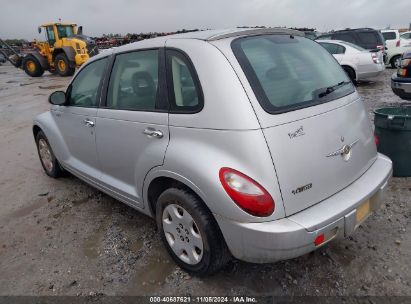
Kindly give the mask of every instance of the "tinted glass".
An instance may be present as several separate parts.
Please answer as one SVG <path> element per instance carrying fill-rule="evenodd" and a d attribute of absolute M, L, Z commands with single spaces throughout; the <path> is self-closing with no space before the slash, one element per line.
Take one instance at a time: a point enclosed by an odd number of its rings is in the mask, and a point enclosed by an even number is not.
<path fill-rule="evenodd" d="M 98 107 L 98 102 L 97 98 L 99 86 L 104 74 L 107 61 L 107 56 L 106 58 L 98 60 L 89 64 L 82 69 L 78 74 L 74 80 L 71 85 L 69 97 L 69 104 L 73 106 L 90 107 Z"/>
<path fill-rule="evenodd" d="M 343 70 L 331 55 L 317 43 L 302 37 L 295 37 L 288 35 L 267 35 L 255 37 L 239 38 L 232 43 L 233 50 L 253 89 L 256 96 L 263 108 L 270 113 L 280 113 L 332 100 L 354 92 L 354 87 Z M 332 94 L 322 94 L 332 85 Z"/>
<path fill-rule="evenodd" d="M 107 107 L 116 109 L 139 110 L 155 110 L 158 91 L 158 86 L 159 82 L 158 71 L 159 60 L 158 50 L 149 50 L 145 51 L 139 51 L 117 55 L 115 61 L 111 74 L 107 95 Z"/>
<path fill-rule="evenodd" d="M 354 35 L 347 33 L 336 33 L 333 35 L 333 39 L 336 40 L 340 40 L 350 42 L 355 44 L 356 42 Z"/>
<path fill-rule="evenodd" d="M 380 41 L 378 34 L 375 32 L 358 32 L 357 34 L 361 42 L 364 44 L 375 46 L 381 44 Z"/>
<path fill-rule="evenodd" d="M 330 43 L 325 43 L 321 42 L 320 44 L 331 54 L 344 54 L 345 52 L 345 48 L 342 46 L 336 44 Z"/>
<path fill-rule="evenodd" d="M 183 111 L 194 111 L 200 108 L 202 102 L 201 97 L 202 99 L 201 91 L 197 76 L 192 65 L 186 57 L 186 56 L 179 52 L 171 50 L 167 50 L 167 62 L 169 74 L 168 80 L 170 91 L 170 101 L 172 110 Z"/>
<path fill-rule="evenodd" d="M 317 40 L 331 40 L 332 38 L 332 36 L 330 35 L 324 35 L 319 37 L 318 36 Z"/>

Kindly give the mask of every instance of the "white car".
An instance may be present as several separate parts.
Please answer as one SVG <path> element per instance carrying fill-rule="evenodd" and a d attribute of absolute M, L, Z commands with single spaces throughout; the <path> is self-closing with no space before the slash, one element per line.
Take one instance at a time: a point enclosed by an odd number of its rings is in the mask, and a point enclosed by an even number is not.
<path fill-rule="evenodd" d="M 370 80 L 381 74 L 385 69 L 382 51 L 365 50 L 364 48 L 348 42 L 336 40 L 318 40 L 317 42 L 323 46 L 327 51 L 331 53 L 344 69 L 353 82 L 364 80 Z"/>
<path fill-rule="evenodd" d="M 406 40 L 411 40 L 411 31 L 406 31 L 408 32 L 404 32 L 400 34 L 400 38 Z"/>
<path fill-rule="evenodd" d="M 388 48 L 387 51 L 387 59 L 386 64 L 390 64 L 392 68 L 398 68 L 400 64 L 402 54 L 406 52 L 411 51 L 411 40 L 407 42 L 409 44 L 405 44 L 401 43 L 401 46 L 397 47 Z"/>

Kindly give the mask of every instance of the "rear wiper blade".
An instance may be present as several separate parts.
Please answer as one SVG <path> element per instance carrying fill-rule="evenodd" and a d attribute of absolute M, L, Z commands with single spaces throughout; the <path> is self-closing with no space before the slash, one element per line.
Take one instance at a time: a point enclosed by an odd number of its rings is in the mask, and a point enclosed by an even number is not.
<path fill-rule="evenodd" d="M 326 96 L 330 94 L 340 87 L 342 86 L 351 83 L 348 81 L 344 81 L 340 82 L 335 85 L 327 87 L 323 92 L 319 93 L 318 97 L 321 98 Z"/>

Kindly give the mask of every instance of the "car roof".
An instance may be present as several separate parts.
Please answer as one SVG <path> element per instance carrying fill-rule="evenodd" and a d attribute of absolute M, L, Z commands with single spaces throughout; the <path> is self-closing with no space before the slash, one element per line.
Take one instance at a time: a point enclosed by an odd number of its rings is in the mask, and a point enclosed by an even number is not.
<path fill-rule="evenodd" d="M 232 29 L 209 30 L 190 32 L 170 35 L 147 39 L 136 42 L 113 48 L 89 59 L 90 61 L 96 60 L 111 54 L 112 53 L 120 53 L 145 48 L 154 48 L 164 46 L 165 42 L 170 39 L 190 39 L 206 41 L 213 41 L 244 36 L 253 36 L 269 34 L 285 34 L 305 37 L 304 33 L 299 31 L 285 28 L 234 28 Z"/>
<path fill-rule="evenodd" d="M 242 36 L 251 36 L 269 34 L 289 34 L 299 36 L 304 36 L 304 33 L 299 31 L 285 28 L 236 28 L 232 29 L 210 30 L 191 32 L 182 34 L 178 34 L 167 36 L 170 39 L 197 39 L 207 41 L 213 41 L 228 38 Z"/>
<path fill-rule="evenodd" d="M 339 30 L 332 32 L 330 32 L 330 34 L 334 33 L 345 32 L 353 32 L 370 31 L 377 31 L 378 33 L 378 30 L 371 28 L 357 28 L 353 29 L 347 28 L 348 29 Z"/>

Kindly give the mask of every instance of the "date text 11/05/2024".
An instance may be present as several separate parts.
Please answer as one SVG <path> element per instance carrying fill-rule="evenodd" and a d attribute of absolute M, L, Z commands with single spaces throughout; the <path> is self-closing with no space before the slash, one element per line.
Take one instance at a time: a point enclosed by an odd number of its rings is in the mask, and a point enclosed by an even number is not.
<path fill-rule="evenodd" d="M 199 303 L 258 303 L 258 299 L 254 297 L 242 296 L 235 296 L 231 297 L 221 296 L 197 296 L 193 297 L 187 296 L 158 296 L 158 297 L 154 296 L 149 298 L 150 303 L 190 303 L 194 302 Z"/>

